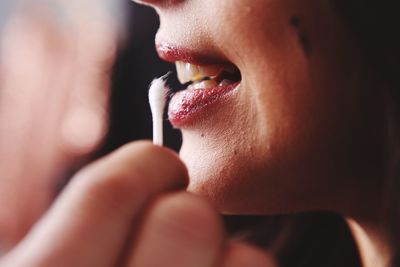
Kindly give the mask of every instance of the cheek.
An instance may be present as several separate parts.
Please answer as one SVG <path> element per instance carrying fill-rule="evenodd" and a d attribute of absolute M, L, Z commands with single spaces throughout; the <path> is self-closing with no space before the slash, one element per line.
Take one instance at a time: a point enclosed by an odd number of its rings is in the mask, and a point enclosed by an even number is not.
<path fill-rule="evenodd" d="M 340 28 L 335 22 L 328 8 L 315 0 L 314 10 L 302 10 L 303 5 L 296 1 L 233 1 L 224 8 L 231 11 L 220 13 L 219 21 L 225 22 L 223 32 L 219 23 L 210 27 L 216 41 L 229 55 L 242 72 L 242 87 L 234 104 L 218 107 L 219 111 L 224 110 L 226 116 L 208 120 L 208 125 L 203 125 L 205 135 L 201 136 L 198 131 L 184 131 L 181 155 L 188 165 L 192 179 L 189 190 L 209 196 L 222 211 L 240 213 L 269 213 L 331 208 L 332 199 L 340 195 L 344 198 L 359 182 L 356 177 L 363 177 L 362 166 L 366 161 L 368 141 L 360 137 L 370 130 L 363 118 L 371 113 L 362 91 L 357 83 L 358 77 L 346 60 L 347 54 Z M 246 18 L 236 20 L 236 13 Z"/>
<path fill-rule="evenodd" d="M 267 142 L 271 141 L 272 145 L 282 144 L 286 150 L 293 151 L 301 147 L 305 150 L 313 150 L 318 143 L 334 137 L 346 127 L 347 119 L 358 112 L 359 91 L 355 90 L 357 77 L 346 74 L 353 72 L 344 58 L 346 54 L 345 48 L 342 44 L 343 39 L 332 15 L 328 8 L 323 6 L 314 7 L 320 12 L 304 11 L 296 6 L 289 8 L 281 4 L 280 8 L 271 9 L 276 18 L 271 26 L 273 29 L 255 33 L 255 39 L 243 38 L 242 45 L 238 47 L 242 62 L 240 68 L 243 72 L 243 80 L 248 85 L 244 93 L 254 107 L 255 113 L 250 115 L 257 118 L 256 128 L 263 132 L 259 136 L 267 136 Z M 292 14 L 301 14 L 296 17 Z"/>
<path fill-rule="evenodd" d="M 235 198 L 235 195 L 230 195 L 231 190 L 238 181 L 240 183 L 241 177 L 246 177 L 246 170 L 251 169 L 250 164 L 254 159 L 254 155 L 260 154 L 257 150 L 262 147 L 256 141 L 254 125 L 258 125 L 256 119 L 248 114 L 255 114 L 254 106 L 250 102 L 243 93 L 246 89 L 246 85 L 244 82 L 234 96 L 209 108 L 207 119 L 203 121 L 197 121 L 194 130 L 189 127 L 183 130 L 183 144 L 180 153 L 182 158 L 188 167 L 191 179 L 190 183 L 189 190 L 211 197 L 214 201 L 221 209 L 225 209 L 226 199 Z M 237 170 L 242 170 L 245 172 L 239 174 Z"/>
<path fill-rule="evenodd" d="M 247 63 L 247 57 L 251 58 L 255 55 L 270 50 L 276 42 L 280 42 L 280 34 L 286 25 L 285 21 L 287 16 L 286 1 L 262 0 L 245 1 L 241 0 L 221 1 L 211 1 L 216 8 L 207 11 L 206 16 L 216 18 L 211 23 L 207 25 L 209 31 L 212 35 L 214 41 L 224 52 L 228 58 L 235 60 L 235 64 L 240 66 Z"/>

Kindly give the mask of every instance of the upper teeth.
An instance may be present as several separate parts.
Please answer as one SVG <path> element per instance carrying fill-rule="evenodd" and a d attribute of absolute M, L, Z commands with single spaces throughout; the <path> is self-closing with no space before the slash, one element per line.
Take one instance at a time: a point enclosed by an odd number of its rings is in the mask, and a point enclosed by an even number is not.
<path fill-rule="evenodd" d="M 178 61 L 177 63 L 176 61 L 176 66 L 178 77 L 178 81 L 179 79 L 180 83 L 184 84 L 188 82 L 195 82 L 200 81 L 207 77 L 212 78 L 216 77 L 224 68 L 219 66 L 200 66 Z"/>

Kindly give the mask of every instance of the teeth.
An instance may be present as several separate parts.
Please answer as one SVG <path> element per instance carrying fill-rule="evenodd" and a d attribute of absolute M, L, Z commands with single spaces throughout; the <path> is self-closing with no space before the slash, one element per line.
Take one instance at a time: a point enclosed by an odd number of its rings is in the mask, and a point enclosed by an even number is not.
<path fill-rule="evenodd" d="M 178 61 L 177 63 L 176 61 L 176 68 L 178 76 L 178 79 L 182 85 L 188 82 L 194 82 L 199 81 L 207 77 L 213 78 L 214 77 L 218 75 L 223 69 L 222 67 L 216 66 L 199 66 L 188 63 Z"/>
<path fill-rule="evenodd" d="M 225 86 L 233 84 L 235 82 L 225 79 L 221 82 L 220 82 L 219 86 Z"/>
<path fill-rule="evenodd" d="M 212 80 L 204 80 L 206 81 L 196 82 L 190 86 L 193 89 L 204 89 L 213 88 L 218 86 L 217 82 L 216 82 Z"/>

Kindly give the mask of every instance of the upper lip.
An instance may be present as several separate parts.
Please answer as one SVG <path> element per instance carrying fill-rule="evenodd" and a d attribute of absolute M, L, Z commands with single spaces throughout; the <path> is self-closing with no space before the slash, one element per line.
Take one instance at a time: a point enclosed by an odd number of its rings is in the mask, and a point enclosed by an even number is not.
<path fill-rule="evenodd" d="M 241 79 L 241 74 L 239 68 L 225 58 L 221 56 L 217 56 L 211 52 L 207 50 L 194 50 L 183 47 L 165 42 L 156 42 L 156 48 L 160 58 L 168 62 L 174 63 L 179 62 L 189 63 L 193 65 L 208 67 L 212 66 L 217 67 L 221 67 L 221 70 L 224 70 L 231 74 L 226 77 L 226 75 L 219 78 L 234 78 L 231 80 L 235 81 L 237 79 L 239 82 Z"/>
<path fill-rule="evenodd" d="M 168 62 L 174 63 L 178 61 L 189 63 L 196 65 L 202 66 L 207 65 L 231 65 L 233 64 L 224 59 L 209 55 L 209 54 L 196 51 L 183 47 L 165 42 L 157 42 L 156 47 L 159 57 L 164 60 Z"/>

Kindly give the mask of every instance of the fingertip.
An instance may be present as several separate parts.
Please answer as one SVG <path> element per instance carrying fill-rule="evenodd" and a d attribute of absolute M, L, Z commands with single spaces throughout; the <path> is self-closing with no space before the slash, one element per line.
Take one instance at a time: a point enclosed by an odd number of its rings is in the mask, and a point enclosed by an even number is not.
<path fill-rule="evenodd" d="M 175 176 L 182 179 L 182 184 L 187 185 L 189 181 L 188 178 L 188 171 L 186 166 L 180 158 L 176 152 L 168 148 L 155 145 L 150 141 L 146 140 L 141 140 L 126 144 L 121 147 L 115 152 L 116 156 L 120 156 L 129 158 L 133 161 L 136 161 L 141 158 L 141 162 L 151 164 L 155 170 L 165 168 L 167 174 L 171 171 L 173 174 Z"/>
<path fill-rule="evenodd" d="M 82 202 L 81 209 L 85 208 L 94 211 L 95 207 L 103 212 L 110 212 L 123 211 L 123 213 L 131 214 L 136 209 L 141 209 L 144 204 L 155 196 L 165 192 L 183 189 L 188 185 L 188 176 L 186 168 L 173 151 L 155 146 L 146 141 L 140 141 L 127 144 L 118 149 L 114 152 L 100 159 L 81 170 L 72 180 L 66 189 L 64 193 L 66 197 L 74 202 L 78 201 Z"/>
<path fill-rule="evenodd" d="M 130 187 L 129 184 L 133 184 L 133 187 L 138 190 L 145 190 L 154 185 L 163 185 L 164 188 L 179 189 L 186 187 L 189 181 L 188 176 L 188 172 L 185 165 L 179 158 L 177 154 L 171 150 L 166 148 L 156 146 L 148 141 L 136 141 L 124 145 L 113 152 L 89 165 L 80 171 L 76 176 L 83 177 L 80 179 L 75 176 L 74 180 L 85 180 L 89 183 L 104 184 L 117 184 L 118 187 Z M 118 185 L 120 182 L 122 185 Z"/>

